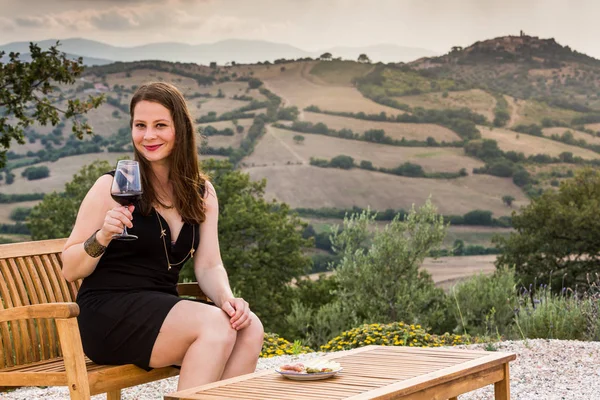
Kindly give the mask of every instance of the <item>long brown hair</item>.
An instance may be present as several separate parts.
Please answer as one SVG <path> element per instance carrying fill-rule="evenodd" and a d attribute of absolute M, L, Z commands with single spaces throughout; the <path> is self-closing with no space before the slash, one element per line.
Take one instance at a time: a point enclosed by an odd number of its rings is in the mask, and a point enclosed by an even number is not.
<path fill-rule="evenodd" d="M 182 93 L 173 85 L 163 82 L 152 82 L 139 87 L 132 97 L 130 105 L 130 127 L 133 127 L 134 111 L 137 104 L 141 101 L 148 101 L 160 104 L 169 110 L 174 124 L 175 134 L 175 141 L 173 149 L 168 159 L 170 168 L 169 173 L 169 179 L 173 186 L 173 205 L 178 211 L 185 223 L 199 224 L 205 220 L 204 196 L 207 176 L 200 171 L 196 145 L 195 134 L 190 113 Z M 135 160 L 139 161 L 143 188 L 143 195 L 140 203 L 142 215 L 148 215 L 151 211 L 154 204 L 159 204 L 163 207 L 169 207 L 160 201 L 150 179 L 155 176 L 149 161 L 134 147 Z"/>

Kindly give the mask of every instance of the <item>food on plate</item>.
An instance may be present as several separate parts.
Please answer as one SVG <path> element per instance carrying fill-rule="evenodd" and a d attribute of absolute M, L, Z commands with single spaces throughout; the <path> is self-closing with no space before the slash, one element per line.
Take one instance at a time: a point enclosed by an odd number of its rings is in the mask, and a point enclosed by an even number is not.
<path fill-rule="evenodd" d="M 279 369 L 283 371 L 298 372 L 300 373 L 305 371 L 305 368 L 303 364 L 301 363 L 297 363 L 292 365 L 290 364 L 288 364 L 280 366 Z"/>
<path fill-rule="evenodd" d="M 304 363 L 287 364 L 280 366 L 279 369 L 280 371 L 285 372 L 305 374 L 324 373 L 334 372 L 340 369 L 340 364 L 336 362 L 325 360 L 313 360 L 303 364 Z"/>

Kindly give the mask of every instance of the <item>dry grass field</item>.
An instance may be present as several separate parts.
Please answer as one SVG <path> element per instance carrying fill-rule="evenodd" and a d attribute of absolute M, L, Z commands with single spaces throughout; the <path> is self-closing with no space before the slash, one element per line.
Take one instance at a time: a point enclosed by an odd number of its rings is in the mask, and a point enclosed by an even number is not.
<path fill-rule="evenodd" d="M 116 85 L 123 85 L 130 90 L 132 86 L 140 86 L 143 84 L 155 81 L 163 81 L 173 84 L 179 88 L 184 95 L 189 95 L 199 91 L 203 86 L 199 86 L 195 79 L 178 75 L 168 72 L 149 69 L 138 69 L 130 72 L 131 76 L 127 77 L 127 73 L 123 72 L 106 75 L 106 82 L 111 89 Z M 100 82 L 99 77 L 94 80 Z"/>
<path fill-rule="evenodd" d="M 504 228 L 481 226 L 463 226 L 459 225 L 455 226 L 451 225 L 447 228 L 447 233 L 442 246 L 451 247 L 456 240 L 463 240 L 466 245 L 479 245 L 487 247 L 493 246 L 491 240 L 495 235 L 504 236 L 508 236 L 513 230 L 510 228 Z M 343 225 L 343 221 L 339 219 L 325 218 L 303 218 L 307 223 L 311 224 L 317 233 L 330 233 L 333 226 L 337 225 L 341 227 Z M 383 229 L 390 221 L 375 221 L 373 226 L 377 229 Z"/>
<path fill-rule="evenodd" d="M 340 130 L 346 128 L 358 133 L 362 133 L 371 129 L 383 129 L 387 135 L 395 139 L 400 140 L 404 137 L 408 140 L 419 140 L 424 141 L 430 136 L 440 142 L 443 141 L 449 142 L 461 140 L 457 134 L 449 129 L 439 125 L 432 124 L 400 123 L 371 121 L 310 112 L 303 112 L 303 120 L 314 123 L 323 123 L 331 129 Z"/>
<path fill-rule="evenodd" d="M 0 184 L 0 192 L 8 194 L 21 193 L 32 193 L 39 192 L 48 193 L 54 191 L 63 191 L 65 183 L 71 181 L 73 176 L 85 165 L 91 164 L 95 160 L 106 160 L 110 163 L 116 165 L 117 160 L 124 157 L 132 157 L 132 153 L 95 153 L 62 158 L 54 162 L 44 162 L 35 165 L 38 166 L 47 166 L 50 170 L 50 177 L 43 179 L 30 181 L 20 175 L 25 167 L 14 169 L 15 179 L 14 183 L 10 185 Z"/>
<path fill-rule="evenodd" d="M 431 196 L 433 203 L 437 205 L 439 212 L 446 215 L 453 214 L 461 215 L 476 209 L 491 210 L 495 217 L 510 215 L 512 209 L 504 205 L 501 199 L 503 195 L 511 195 L 516 199 L 512 206 L 516 208 L 529 203 L 522 191 L 508 178 L 501 178 L 485 175 L 476 175 L 450 180 L 438 180 L 422 178 L 410 178 L 357 169 L 349 171 L 330 168 L 321 168 L 308 165 L 278 165 L 270 166 L 245 167 L 243 171 L 249 173 L 252 179 L 267 179 L 266 194 L 268 198 L 274 198 L 287 203 L 293 207 L 319 208 L 324 207 L 350 208 L 354 206 L 367 207 L 377 210 L 409 208 L 414 204 L 421 205 Z"/>
<path fill-rule="evenodd" d="M 507 151 L 523 152 L 526 156 L 538 154 L 546 154 L 552 156 L 557 156 L 563 152 L 572 152 L 574 156 L 579 156 L 585 159 L 591 159 L 598 158 L 598 154 L 590 150 L 565 144 L 560 142 L 545 138 L 525 134 L 499 128 L 490 129 L 482 126 L 478 126 L 483 138 L 496 140 L 500 149 Z"/>
<path fill-rule="evenodd" d="M 514 126 L 522 124 L 528 125 L 531 124 L 541 124 L 541 120 L 544 118 L 548 118 L 566 123 L 570 123 L 572 119 L 581 114 L 574 111 L 548 106 L 547 104 L 529 100 L 518 100 L 513 102 L 515 106 L 515 117 L 513 121 L 511 118 L 512 125 L 508 126 Z"/>
<path fill-rule="evenodd" d="M 421 107 L 429 109 L 452 108 L 461 108 L 466 107 L 477 113 L 484 115 L 491 122 L 494 118 L 494 108 L 496 105 L 496 101 L 494 97 L 488 93 L 480 89 L 473 89 L 462 91 L 453 91 L 447 92 L 448 96 L 444 98 L 442 93 L 437 92 L 411 96 L 404 96 L 395 98 L 398 102 L 407 104 L 413 107 Z"/>
<path fill-rule="evenodd" d="M 353 61 L 320 61 L 322 62 L 315 63 L 310 70 L 310 74 L 318 79 L 318 82 L 339 86 L 353 86 L 353 80 L 368 74 L 370 72 L 375 68 L 373 65 L 369 64 L 358 63 Z"/>
<path fill-rule="evenodd" d="M 17 208 L 29 208 L 33 207 L 38 204 L 40 200 L 30 201 L 14 203 L 0 204 L 0 224 L 12 224 L 16 222 L 9 218 L 12 211 Z"/>
<path fill-rule="evenodd" d="M 595 123 L 591 124 L 586 124 L 585 127 L 586 129 L 590 129 L 597 132 L 600 131 L 600 123 Z"/>
<path fill-rule="evenodd" d="M 543 132 L 545 136 L 557 135 L 561 136 L 568 131 L 572 133 L 573 137 L 577 140 L 583 140 L 589 144 L 593 144 L 600 145 L 600 137 L 591 135 L 587 133 L 579 131 L 564 127 L 552 127 L 550 128 L 544 128 Z M 600 157 L 600 155 L 597 156 Z"/>
<path fill-rule="evenodd" d="M 496 259 L 496 255 L 485 255 L 483 256 L 466 256 L 431 258 L 426 258 L 421 267 L 432 275 L 432 278 L 438 287 L 448 289 L 457 283 L 479 273 L 488 274 L 492 274 L 496 269 L 494 263 Z M 309 275 L 310 279 L 315 280 L 324 273 L 317 273 Z M 323 274 L 329 276 L 336 272 L 327 272 Z"/>
<path fill-rule="evenodd" d="M 421 165 L 426 172 L 456 172 L 461 168 L 465 168 L 469 171 L 484 165 L 481 161 L 465 156 L 462 148 L 403 147 L 336 138 L 314 134 L 304 134 L 305 141 L 301 144 L 296 144 L 292 138 L 298 133 L 283 129 L 270 128 L 268 134 L 263 137 L 246 163 L 257 163 L 261 160 L 268 165 L 281 165 L 301 159 L 303 163 L 308 163 L 311 157 L 330 159 L 339 155 L 347 155 L 353 157 L 357 164 L 364 160 L 372 162 L 375 167 L 393 168 L 406 162 L 410 162 Z M 277 141 L 268 137 L 272 135 L 276 136 Z"/>
<path fill-rule="evenodd" d="M 214 148 L 225 147 L 231 147 L 235 148 L 239 147 L 249 128 L 253 124 L 253 119 L 242 119 L 238 121 L 238 125 L 244 126 L 244 131 L 241 133 L 237 133 L 236 128 L 232 121 L 219 121 L 210 123 L 198 124 L 198 127 L 202 127 L 211 126 L 218 130 L 222 130 L 228 128 L 232 129 L 235 133 L 233 136 L 228 136 L 218 135 L 205 137 L 208 145 Z M 199 144 L 201 139 L 196 139 Z"/>
<path fill-rule="evenodd" d="M 273 72 L 263 75 L 259 73 L 254 73 L 263 80 L 267 88 L 284 99 L 286 106 L 295 105 L 301 110 L 310 105 L 315 105 L 324 110 L 373 113 L 384 112 L 395 115 L 403 112 L 392 108 L 378 104 L 366 98 L 354 87 L 329 85 L 316 83 L 314 78 L 309 77 L 309 72 L 315 62 L 299 62 L 286 65 L 286 70 Z"/>
<path fill-rule="evenodd" d="M 210 99 L 196 99 L 196 105 L 190 104 L 190 112 L 193 119 L 209 114 L 211 112 L 216 112 L 217 116 L 218 116 L 226 112 L 229 112 L 249 104 L 251 102 L 231 99 L 229 98 L 212 98 Z"/>

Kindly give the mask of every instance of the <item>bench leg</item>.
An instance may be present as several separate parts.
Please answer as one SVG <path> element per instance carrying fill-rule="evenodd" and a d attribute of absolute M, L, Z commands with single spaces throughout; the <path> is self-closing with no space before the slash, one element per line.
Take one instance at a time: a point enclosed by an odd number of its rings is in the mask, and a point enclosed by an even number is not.
<path fill-rule="evenodd" d="M 68 319 L 56 319 L 56 324 L 63 356 L 71 400 L 90 400 L 90 390 L 87 372 L 81 340 L 76 318 L 70 318 Z"/>
<path fill-rule="evenodd" d="M 107 400 L 121 400 L 121 390 L 115 390 L 113 391 L 107 392 Z"/>
<path fill-rule="evenodd" d="M 494 383 L 495 400 L 510 400 L 510 387 L 509 370 L 509 366 L 508 362 L 504 364 L 504 380 Z"/>

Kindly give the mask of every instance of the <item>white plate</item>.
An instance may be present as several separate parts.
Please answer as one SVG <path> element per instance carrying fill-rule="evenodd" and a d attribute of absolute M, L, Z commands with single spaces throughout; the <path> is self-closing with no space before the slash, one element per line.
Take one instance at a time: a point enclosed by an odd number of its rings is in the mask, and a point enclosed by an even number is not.
<path fill-rule="evenodd" d="M 288 371 L 281 371 L 278 367 L 274 370 L 283 376 L 289 379 L 302 381 L 307 380 L 317 380 L 326 379 L 332 377 L 344 369 L 342 368 L 329 372 L 309 373 L 300 373 Z"/>

